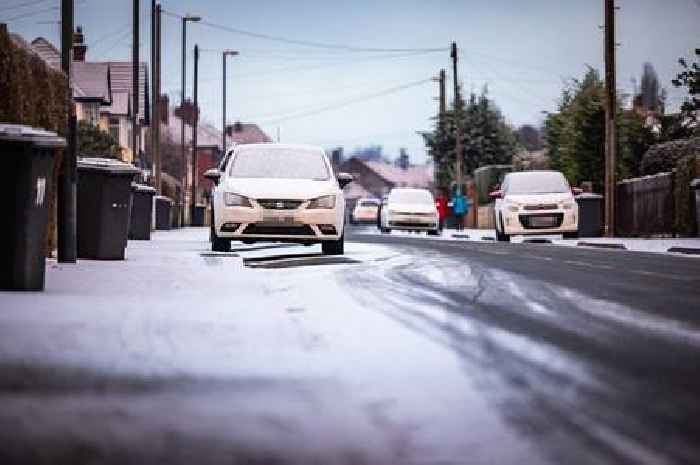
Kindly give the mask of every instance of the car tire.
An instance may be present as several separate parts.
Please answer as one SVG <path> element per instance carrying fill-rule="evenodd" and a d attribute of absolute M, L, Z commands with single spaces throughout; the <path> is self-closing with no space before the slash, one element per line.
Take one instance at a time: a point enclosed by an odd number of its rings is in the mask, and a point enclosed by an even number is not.
<path fill-rule="evenodd" d="M 325 255 L 344 255 L 344 235 L 336 241 L 326 241 L 322 242 L 322 253 Z"/>
<path fill-rule="evenodd" d="M 503 232 L 499 232 L 498 227 L 496 227 L 496 237 L 498 242 L 510 242 L 510 236 L 506 234 Z M 498 224 L 500 224 L 501 230 L 502 231 L 504 231 L 504 228 L 502 216 L 501 215 Z"/>
<path fill-rule="evenodd" d="M 440 235 L 440 231 L 438 230 L 429 230 L 428 233 L 429 236 L 438 236 Z"/>
<path fill-rule="evenodd" d="M 578 231 L 574 232 L 567 232 L 563 233 L 563 238 L 566 239 L 578 239 L 579 237 Z"/>
<path fill-rule="evenodd" d="M 212 251 L 219 252 L 227 252 L 231 250 L 231 239 L 222 238 L 218 237 L 214 224 L 211 225 L 210 231 L 211 237 Z M 213 221 L 213 214 L 212 219 Z"/>

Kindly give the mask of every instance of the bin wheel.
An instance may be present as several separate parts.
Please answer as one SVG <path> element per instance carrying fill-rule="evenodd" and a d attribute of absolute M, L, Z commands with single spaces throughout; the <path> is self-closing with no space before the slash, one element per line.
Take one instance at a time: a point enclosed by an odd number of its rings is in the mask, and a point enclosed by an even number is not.
<path fill-rule="evenodd" d="M 223 238 L 218 237 L 213 221 L 210 230 L 210 237 L 212 246 L 212 251 L 219 252 L 226 252 L 230 251 L 231 247 L 231 239 Z M 212 219 L 213 220 L 213 213 L 212 215 Z"/>
<path fill-rule="evenodd" d="M 563 233 L 563 238 L 566 239 L 578 239 L 579 237 L 578 231 L 574 232 L 569 232 Z"/>

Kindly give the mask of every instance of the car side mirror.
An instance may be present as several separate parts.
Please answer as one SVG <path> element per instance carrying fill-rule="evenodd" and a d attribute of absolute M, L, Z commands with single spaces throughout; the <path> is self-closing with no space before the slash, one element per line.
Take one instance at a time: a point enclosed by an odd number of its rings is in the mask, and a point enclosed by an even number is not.
<path fill-rule="evenodd" d="M 497 190 L 490 193 L 489 192 L 489 197 L 493 199 L 502 199 L 503 197 L 503 193 L 501 190 Z"/>
<path fill-rule="evenodd" d="M 337 180 L 340 187 L 342 189 L 354 180 L 353 176 L 351 174 L 342 172 L 337 175 Z"/>
<path fill-rule="evenodd" d="M 572 187 L 572 189 L 571 189 L 574 196 L 576 196 L 580 195 L 584 192 L 583 189 L 576 187 Z"/>
<path fill-rule="evenodd" d="M 222 172 L 217 168 L 211 168 L 204 172 L 204 174 L 203 174 L 205 178 L 211 180 L 216 185 L 218 185 L 220 181 L 222 174 Z"/>

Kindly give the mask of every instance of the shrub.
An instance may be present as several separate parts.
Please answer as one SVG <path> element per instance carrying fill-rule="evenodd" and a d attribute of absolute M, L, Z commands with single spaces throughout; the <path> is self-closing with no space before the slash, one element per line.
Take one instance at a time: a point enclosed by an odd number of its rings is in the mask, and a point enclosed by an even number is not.
<path fill-rule="evenodd" d="M 651 175 L 663 172 L 670 172 L 675 168 L 680 159 L 693 155 L 700 155 L 700 137 L 694 137 L 694 138 L 678 140 L 655 145 L 650 148 L 643 157 L 641 168 L 644 175 Z"/>
<path fill-rule="evenodd" d="M 674 227 L 677 234 L 683 236 L 696 236 L 697 230 L 695 196 L 694 191 L 690 188 L 690 184 L 700 173 L 699 165 L 700 163 L 700 155 L 691 155 L 681 158 L 676 165 L 674 183 L 674 202 L 675 206 L 674 219 Z"/>

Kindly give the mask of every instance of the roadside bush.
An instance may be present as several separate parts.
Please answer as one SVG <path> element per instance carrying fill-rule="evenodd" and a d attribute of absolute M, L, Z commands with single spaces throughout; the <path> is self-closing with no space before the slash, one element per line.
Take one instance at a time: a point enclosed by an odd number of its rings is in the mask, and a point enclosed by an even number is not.
<path fill-rule="evenodd" d="M 678 140 L 655 145 L 650 148 L 643 157 L 641 165 L 641 170 L 644 175 L 651 175 L 663 172 L 670 172 L 675 168 L 680 159 L 693 155 L 700 155 L 700 137 L 694 137 L 694 138 Z"/>

